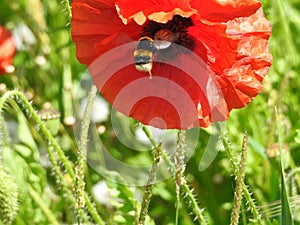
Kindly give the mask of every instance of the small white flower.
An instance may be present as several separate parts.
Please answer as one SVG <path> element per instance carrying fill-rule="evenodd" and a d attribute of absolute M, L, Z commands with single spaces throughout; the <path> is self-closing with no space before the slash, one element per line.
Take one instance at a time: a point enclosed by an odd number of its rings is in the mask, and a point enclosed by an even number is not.
<path fill-rule="evenodd" d="M 109 104 L 101 97 L 98 96 L 95 100 L 94 103 L 92 110 L 91 119 L 92 122 L 95 123 L 100 123 L 105 121 L 108 119 L 110 112 L 109 108 Z M 82 100 L 80 108 L 80 118 L 83 118 L 84 116 L 85 109 L 87 104 L 87 98 L 86 98 Z"/>
<path fill-rule="evenodd" d="M 113 198 L 110 192 L 110 190 L 107 185 L 105 181 L 100 181 L 92 187 L 92 193 L 94 197 L 97 202 L 108 207 L 112 207 L 111 202 L 112 198 Z"/>
<path fill-rule="evenodd" d="M 21 49 L 22 50 L 26 49 L 30 46 L 36 44 L 37 41 L 33 33 L 28 27 L 26 24 L 22 23 L 21 23 L 17 26 L 16 26 L 12 32 L 14 39 L 15 40 L 17 49 Z"/>

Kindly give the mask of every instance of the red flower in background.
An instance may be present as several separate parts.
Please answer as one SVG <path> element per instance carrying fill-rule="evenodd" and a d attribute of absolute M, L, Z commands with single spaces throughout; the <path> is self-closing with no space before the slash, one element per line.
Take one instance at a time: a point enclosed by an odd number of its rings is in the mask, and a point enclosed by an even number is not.
<path fill-rule="evenodd" d="M 11 34 L 8 30 L 1 26 L 0 27 L 0 74 L 10 73 L 14 71 L 14 68 L 12 64 L 13 60 L 13 57 L 16 51 L 16 45 L 14 40 Z"/>
<path fill-rule="evenodd" d="M 88 66 L 94 82 L 102 94 L 117 110 L 142 122 L 161 128 L 173 128 L 186 129 L 196 126 L 207 127 L 211 122 L 227 120 L 231 109 L 245 107 L 261 91 L 263 78 L 267 73 L 272 62 L 272 58 L 269 51 L 268 40 L 271 34 L 271 26 L 264 16 L 260 2 L 255 0 L 226 0 L 222 1 L 212 0 L 171 0 L 167 1 L 159 0 L 154 1 L 148 0 L 72 0 L 72 36 L 76 46 L 77 59 Z M 164 42 L 155 49 L 153 59 L 161 62 L 154 62 L 151 71 L 154 79 L 149 79 L 149 74 L 136 69 L 133 55 L 140 42 L 136 43 L 142 36 L 153 40 L 152 44 L 159 40 Z M 147 55 L 143 55 L 141 59 L 153 57 L 148 51 Z"/>

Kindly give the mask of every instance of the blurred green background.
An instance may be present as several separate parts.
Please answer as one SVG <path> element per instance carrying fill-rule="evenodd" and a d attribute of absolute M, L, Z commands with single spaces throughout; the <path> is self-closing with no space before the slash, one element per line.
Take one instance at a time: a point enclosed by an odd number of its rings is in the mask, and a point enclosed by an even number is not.
<path fill-rule="evenodd" d="M 269 73 L 264 82 L 264 90 L 246 107 L 239 110 L 233 110 L 225 126 L 238 160 L 239 158 L 244 130 L 248 130 L 249 143 L 245 182 L 249 185 L 252 195 L 258 205 L 263 207 L 260 212 L 270 211 L 261 217 L 267 225 L 273 220 L 278 220 L 277 216 L 271 216 L 272 212 L 276 215 L 276 211 L 270 204 L 280 199 L 280 166 L 278 157 L 269 157 L 279 151 L 276 125 L 275 106 L 277 109 L 284 151 L 284 168 L 287 176 L 300 165 L 300 90 L 300 50 L 300 2 L 296 0 L 263 0 L 263 6 L 266 17 L 271 21 L 273 30 L 270 42 L 273 64 Z M 75 47 L 71 39 L 69 21 L 64 3 L 60 1 L 20 0 L 16 1 L 2 0 L 0 4 L 0 24 L 12 31 L 17 40 L 18 50 L 14 60 L 15 71 L 12 75 L 0 76 L 1 94 L 8 90 L 17 89 L 25 93 L 38 111 L 50 105 L 61 114 L 59 128 L 55 136 L 70 160 L 75 162 L 77 151 L 77 145 L 72 126 L 73 102 L 80 104 L 87 95 L 84 85 L 90 81 L 81 80 L 86 74 L 86 67 L 78 62 L 75 56 Z M 13 224 L 17 225 L 30 224 L 51 224 L 41 208 L 35 200 L 33 192 L 28 189 L 28 183 L 60 224 L 77 224 L 76 214 L 70 204 L 65 200 L 63 192 L 56 181 L 45 150 L 47 143 L 31 119 L 27 120 L 23 114 L 24 109 L 12 103 L 3 114 L 10 134 L 11 146 L 3 150 L 3 165 L 18 185 L 14 191 L 19 193 L 19 208 Z M 229 224 L 233 201 L 235 181 L 229 159 L 225 153 L 221 151 L 211 165 L 204 171 L 199 171 L 198 167 L 211 132 L 202 129 L 196 150 L 187 164 L 186 173 L 187 181 L 193 189 L 200 206 L 205 209 L 204 213 L 209 224 L 224 225 Z M 102 118 L 95 122 L 99 137 L 111 154 L 117 159 L 129 163 L 149 164 L 152 160 L 150 152 L 139 152 L 128 149 L 118 140 L 111 125 L 110 117 L 104 113 Z M 149 214 L 158 225 L 174 225 L 176 196 L 174 179 L 171 178 L 154 186 Z M 108 224 L 133 224 L 132 220 L 123 220 L 118 217 L 126 218 L 126 210 L 110 203 L 109 196 L 106 202 L 96 201 L 97 209 Z M 289 196 L 296 197 L 290 201 L 295 224 L 300 224 L 299 175 L 294 175 L 288 183 Z M 102 181 L 103 177 L 89 166 L 85 179 L 88 193 L 94 198 L 98 198 L 92 191 L 96 184 L 100 184 L 97 194 L 106 192 L 107 188 Z M 197 224 L 189 214 L 192 210 L 187 207 L 182 207 L 179 216 L 179 224 L 189 225 Z M 119 185 L 109 184 L 110 190 L 120 199 L 114 201 L 122 205 L 131 201 L 115 193 L 117 189 L 121 193 Z M 243 203 L 241 224 L 251 224 L 251 214 L 247 209 L 247 205 Z M 134 193 L 140 201 L 143 188 L 133 188 L 126 191 Z M 110 106 L 102 102 L 104 112 L 111 110 Z M 133 129 L 138 129 L 139 125 L 135 125 Z M 68 182 L 68 175 L 63 178 Z M 101 195 L 100 198 L 107 199 Z"/>

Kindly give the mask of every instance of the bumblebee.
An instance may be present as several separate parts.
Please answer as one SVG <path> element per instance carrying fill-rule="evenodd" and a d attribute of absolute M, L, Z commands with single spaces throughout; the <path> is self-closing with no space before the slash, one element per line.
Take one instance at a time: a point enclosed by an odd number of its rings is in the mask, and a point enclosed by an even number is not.
<path fill-rule="evenodd" d="M 150 75 L 150 79 L 152 78 L 152 74 L 151 74 L 153 58 L 156 51 L 157 50 L 154 44 L 154 40 L 152 38 L 145 36 L 146 37 L 141 37 L 138 41 L 137 49 L 134 52 L 134 60 L 135 66 L 138 71 L 148 72 Z"/>
<path fill-rule="evenodd" d="M 172 43 L 176 42 L 178 36 L 168 29 L 160 29 L 154 33 L 154 39 L 148 36 L 141 37 L 138 41 L 137 48 L 134 52 L 134 60 L 135 66 L 138 71 L 148 72 L 150 74 L 150 78 L 153 78 L 151 73 L 153 60 L 155 58 L 157 62 L 166 59 L 170 59 L 175 57 L 179 54 L 176 51 L 176 47 L 172 46 Z"/>

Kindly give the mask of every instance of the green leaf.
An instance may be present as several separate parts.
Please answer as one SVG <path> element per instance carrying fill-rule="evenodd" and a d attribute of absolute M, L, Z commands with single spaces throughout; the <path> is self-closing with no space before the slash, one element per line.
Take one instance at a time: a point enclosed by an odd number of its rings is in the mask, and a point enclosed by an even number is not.
<path fill-rule="evenodd" d="M 249 145 L 258 153 L 265 159 L 267 158 L 265 154 L 265 149 L 260 143 L 256 142 L 253 138 L 249 137 Z"/>
<path fill-rule="evenodd" d="M 28 146 L 33 150 L 39 151 L 34 140 L 31 134 L 31 132 L 27 124 L 27 120 L 22 112 L 18 112 L 17 116 L 18 120 L 18 125 L 19 123 L 18 130 L 18 135 L 22 143 L 23 143 Z"/>
<path fill-rule="evenodd" d="M 286 189 L 286 187 L 283 170 L 281 170 L 281 186 L 282 190 L 281 194 L 282 210 L 281 221 L 281 225 L 292 225 L 293 223 L 292 218 L 289 201 L 288 196 Z"/>

